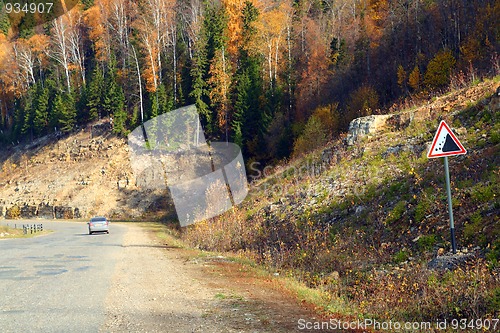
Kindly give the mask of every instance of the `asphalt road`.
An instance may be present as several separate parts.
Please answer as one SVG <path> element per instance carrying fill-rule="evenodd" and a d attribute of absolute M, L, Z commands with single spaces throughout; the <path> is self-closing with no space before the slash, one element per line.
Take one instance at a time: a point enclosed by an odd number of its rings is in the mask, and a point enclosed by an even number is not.
<path fill-rule="evenodd" d="M 86 223 L 78 222 L 35 222 L 43 224 L 43 228 L 55 231 L 49 235 L 25 239 L 0 239 L 0 332 L 98 332 L 106 318 L 105 299 L 110 287 L 114 268 L 122 248 L 123 236 L 127 230 L 126 226 L 112 224 L 109 235 L 103 233 L 88 235 Z M 16 222 L 19 226 L 24 221 L 11 221 L 11 227 Z"/>

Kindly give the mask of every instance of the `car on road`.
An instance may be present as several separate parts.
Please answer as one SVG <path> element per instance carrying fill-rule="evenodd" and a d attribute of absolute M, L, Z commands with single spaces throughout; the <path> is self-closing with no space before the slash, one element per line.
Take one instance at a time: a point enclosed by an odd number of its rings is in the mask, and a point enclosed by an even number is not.
<path fill-rule="evenodd" d="M 92 217 L 88 223 L 89 232 L 89 236 L 90 235 L 95 232 L 105 232 L 109 234 L 109 222 L 106 217 L 93 217 L 93 219 Z"/>

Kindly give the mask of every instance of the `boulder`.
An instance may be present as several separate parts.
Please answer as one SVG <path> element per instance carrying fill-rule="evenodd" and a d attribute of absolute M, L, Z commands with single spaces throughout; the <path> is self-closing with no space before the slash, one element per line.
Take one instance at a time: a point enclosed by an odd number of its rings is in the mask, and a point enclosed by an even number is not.
<path fill-rule="evenodd" d="M 82 218 L 81 212 L 80 212 L 79 208 L 74 208 L 74 217 L 75 219 L 79 219 Z"/>
<path fill-rule="evenodd" d="M 38 207 L 38 216 L 39 218 L 48 219 L 54 219 L 54 206 L 53 206 L 46 204 L 41 203 Z"/>
<path fill-rule="evenodd" d="M 383 130 L 388 127 L 387 120 L 393 116 L 391 115 L 372 115 L 370 116 L 363 117 L 352 120 L 349 126 L 349 130 L 347 136 L 346 141 L 348 145 L 352 145 L 361 138 L 370 135 L 374 134 Z"/>
<path fill-rule="evenodd" d="M 32 219 L 36 217 L 37 215 L 37 206 L 33 206 L 25 205 L 20 207 L 20 217 L 23 219 Z"/>
<path fill-rule="evenodd" d="M 461 253 L 463 252 L 457 252 L 456 254 L 448 253 L 443 255 L 439 255 L 433 259 L 428 263 L 428 268 L 439 271 L 454 270 L 459 267 L 463 267 L 469 262 L 476 258 L 476 254 L 473 252 Z"/>
<path fill-rule="evenodd" d="M 74 211 L 72 207 L 59 206 L 55 206 L 54 209 L 54 214 L 56 219 L 73 219 L 74 217 Z"/>
<path fill-rule="evenodd" d="M 323 150 L 321 158 L 323 164 L 329 164 L 332 162 L 333 156 L 333 152 L 332 148 L 328 148 L 324 150 Z"/>

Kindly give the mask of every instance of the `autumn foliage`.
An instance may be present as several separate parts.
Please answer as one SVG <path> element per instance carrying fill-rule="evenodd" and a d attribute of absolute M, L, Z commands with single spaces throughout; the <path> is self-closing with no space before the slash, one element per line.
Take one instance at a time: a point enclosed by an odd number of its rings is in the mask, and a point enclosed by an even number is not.
<path fill-rule="evenodd" d="M 315 124 L 331 128 L 314 114 L 324 106 L 336 105 L 334 128 L 327 133 L 329 139 L 345 130 L 352 118 L 386 110 L 391 104 L 416 95 L 423 96 L 448 87 L 454 76 L 460 76 L 460 82 L 498 74 L 499 45 L 497 19 L 500 15 L 500 3 L 492 0 L 394 1 L 379 0 L 361 1 L 222 0 L 213 2 L 196 0 L 81 0 L 71 11 L 43 26 L 32 27 L 10 17 L 0 9 L 0 140 L 10 142 L 57 132 L 57 121 L 33 122 L 35 112 L 43 119 L 55 119 L 61 94 L 67 94 L 75 109 L 67 111 L 73 125 L 83 125 L 89 120 L 116 115 L 123 125 L 116 133 L 124 134 L 139 123 L 174 108 L 193 103 L 198 106 L 208 138 L 238 141 L 247 157 L 264 162 L 286 158 L 307 135 L 303 131 Z M 33 99 L 44 98 L 48 94 L 47 107 L 36 112 Z M 107 107 L 102 104 L 105 95 L 114 107 Z"/>

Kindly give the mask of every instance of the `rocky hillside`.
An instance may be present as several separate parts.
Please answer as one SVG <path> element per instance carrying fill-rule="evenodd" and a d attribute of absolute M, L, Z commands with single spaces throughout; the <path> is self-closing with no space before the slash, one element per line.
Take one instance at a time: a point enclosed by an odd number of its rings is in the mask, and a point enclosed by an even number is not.
<path fill-rule="evenodd" d="M 165 193 L 160 191 L 144 190 L 130 166 L 127 140 L 111 134 L 111 128 L 106 119 L 66 136 L 49 135 L 29 143 L 0 147 L 0 217 L 13 218 L 21 217 L 28 218 L 38 217 L 49 218 L 86 218 L 92 215 L 102 214 L 122 219 L 138 219 L 173 213 L 170 205 L 165 199 Z M 387 147 L 380 157 L 384 159 L 404 153 L 420 154 L 424 151 L 435 126 L 416 136 L 411 128 L 425 126 L 426 122 L 434 123 L 441 117 L 453 118 L 457 112 L 477 103 L 494 92 L 499 83 L 491 81 L 445 95 L 408 110 L 387 115 L 363 117 L 353 120 L 346 140 L 335 143 L 320 153 L 319 160 L 312 156 L 275 169 L 276 174 L 270 178 L 254 182 L 252 194 L 258 197 L 263 188 L 272 189 L 269 184 L 279 182 L 278 186 L 289 186 L 278 180 L 282 175 L 285 179 L 291 178 L 285 174 L 297 169 L 298 175 L 291 175 L 296 182 L 329 169 L 333 172 L 335 165 L 355 160 L 371 151 Z M 311 180 L 318 183 L 292 194 L 313 198 L 301 203 L 315 208 L 318 192 L 328 193 L 328 197 L 344 198 L 348 195 L 365 191 L 368 183 L 374 186 L 388 175 L 403 176 L 396 168 L 388 173 L 382 168 L 374 175 L 362 165 L 355 165 L 351 172 L 335 177 L 325 175 Z M 285 196 L 278 190 L 279 199 L 277 203 L 269 203 L 268 210 L 282 206 L 286 210 L 291 208 Z M 466 133 L 465 124 L 459 124 L 455 128 L 460 135 Z M 354 210 L 363 210 L 363 204 Z M 499 106 L 490 105 L 494 110 Z M 343 146 L 344 142 L 348 144 L 349 148 Z"/>
<path fill-rule="evenodd" d="M 145 191 L 136 186 L 137 180 L 130 167 L 127 140 L 111 134 L 111 127 L 108 121 L 100 121 L 68 136 L 49 135 L 27 144 L 0 148 L 0 215 L 9 218 L 85 218 L 95 215 L 104 215 L 119 219 L 134 219 L 147 218 L 152 215 L 147 212 L 165 209 L 165 194 L 149 190 Z"/>
<path fill-rule="evenodd" d="M 240 207 L 218 218 L 193 225 L 180 235 L 192 245 L 203 249 L 237 252 L 253 259 L 284 276 L 296 278 L 323 294 L 320 306 L 330 315 L 337 313 L 355 317 L 364 316 L 396 320 L 429 320 L 496 316 L 500 302 L 500 159 L 500 85 L 498 78 L 430 100 L 424 104 L 389 115 L 367 117 L 354 120 L 346 138 L 333 142 L 329 147 L 264 172 L 269 176 L 254 181 L 250 198 Z M 469 153 L 449 158 L 457 240 L 460 253 L 450 256 L 449 222 L 442 159 L 428 159 L 426 155 L 440 120 L 446 120 Z"/>

